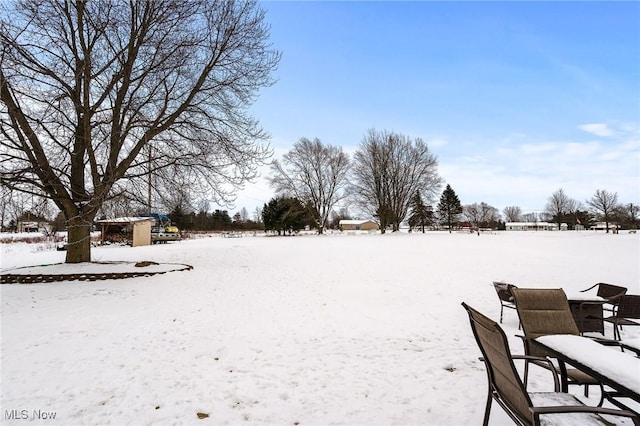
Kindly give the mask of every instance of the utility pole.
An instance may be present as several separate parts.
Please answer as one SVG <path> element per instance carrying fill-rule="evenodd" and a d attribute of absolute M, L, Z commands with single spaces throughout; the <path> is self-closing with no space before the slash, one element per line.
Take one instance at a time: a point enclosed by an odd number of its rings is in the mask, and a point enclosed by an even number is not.
<path fill-rule="evenodd" d="M 152 211 L 152 199 L 151 201 L 152 195 L 152 148 L 151 143 L 147 143 L 148 149 L 148 211 L 149 217 L 151 217 Z"/>

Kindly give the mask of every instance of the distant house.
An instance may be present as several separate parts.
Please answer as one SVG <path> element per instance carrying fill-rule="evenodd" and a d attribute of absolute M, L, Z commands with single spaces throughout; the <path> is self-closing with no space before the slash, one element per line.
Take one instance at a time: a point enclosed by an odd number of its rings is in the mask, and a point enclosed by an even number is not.
<path fill-rule="evenodd" d="M 557 228 L 558 225 L 547 222 L 507 222 L 505 225 L 505 230 L 510 231 L 547 231 L 552 230 Z"/>
<path fill-rule="evenodd" d="M 17 232 L 39 232 L 48 234 L 52 231 L 52 226 L 50 222 L 44 220 L 40 220 L 24 221 L 20 220 L 22 221 L 18 221 L 16 226 Z"/>
<path fill-rule="evenodd" d="M 358 230 L 363 231 L 376 230 L 380 229 L 377 223 L 371 220 L 340 220 L 339 225 L 341 230 L 346 231 L 351 231 Z"/>
<path fill-rule="evenodd" d="M 27 211 L 18 217 L 16 221 L 16 231 L 20 233 L 26 232 L 27 233 L 31 232 L 49 234 L 52 230 L 53 227 L 50 221 L 42 217 Z"/>
<path fill-rule="evenodd" d="M 597 222 L 596 224 L 591 227 L 591 230 L 599 231 L 603 231 L 607 229 L 606 224 L 605 222 Z M 614 234 L 616 232 L 618 227 L 616 223 L 609 223 L 609 230 L 613 230 Z"/>

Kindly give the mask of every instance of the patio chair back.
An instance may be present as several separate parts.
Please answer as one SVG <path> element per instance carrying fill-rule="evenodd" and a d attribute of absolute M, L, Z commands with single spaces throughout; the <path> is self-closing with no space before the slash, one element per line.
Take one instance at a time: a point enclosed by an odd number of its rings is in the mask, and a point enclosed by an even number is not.
<path fill-rule="evenodd" d="M 614 340 L 621 340 L 620 327 L 623 326 L 640 326 L 640 324 L 632 319 L 640 319 L 640 295 L 630 295 L 624 294 L 617 300 L 619 301 L 618 308 L 614 315 L 603 320 L 613 323 L 614 331 Z"/>
<path fill-rule="evenodd" d="M 640 295 L 628 295 L 624 295 L 619 298 L 618 316 L 624 318 L 640 319 Z"/>
<path fill-rule="evenodd" d="M 572 313 L 565 292 L 561 289 L 514 289 L 513 292 L 521 325 L 525 335 L 523 339 L 525 354 L 542 358 L 550 355 L 531 341 L 543 335 L 563 334 L 579 335 L 580 332 Z M 567 369 L 568 383 L 572 385 L 585 385 L 584 392 L 588 398 L 590 385 L 598 385 L 602 391 L 602 387 L 596 379 L 577 369 Z M 525 363 L 524 379 L 525 387 L 528 381 L 529 363 Z M 603 395 L 601 391 L 600 406 L 603 401 Z M 534 362 L 537 365 L 544 366 Z"/>
<path fill-rule="evenodd" d="M 601 297 L 606 300 L 607 300 L 607 304 L 604 309 L 615 313 L 619 300 L 622 295 L 626 294 L 628 288 L 608 283 L 604 283 L 600 282 L 580 292 L 586 292 L 593 289 L 597 287 L 597 296 Z"/>
<path fill-rule="evenodd" d="M 521 424 L 530 424 L 530 409 L 532 403 L 523 383 L 518 374 L 512 359 L 506 335 L 497 323 L 464 303 L 462 303 L 469 316 L 472 330 L 485 362 L 489 384 L 489 395 L 485 414 L 484 425 L 488 422 L 491 398 L 496 400 L 513 420 Z"/>
<path fill-rule="evenodd" d="M 493 284 L 495 289 L 498 296 L 501 301 L 506 302 L 514 303 L 513 295 L 510 289 L 517 288 L 515 285 L 503 282 L 494 281 Z"/>
<path fill-rule="evenodd" d="M 562 289 L 524 289 L 520 288 L 513 290 L 517 311 L 527 340 L 531 340 L 544 335 L 555 334 L 568 334 L 579 335 L 579 331 L 570 309 L 566 295 Z M 529 355 L 540 356 L 546 356 L 543 352 L 533 348 Z"/>
<path fill-rule="evenodd" d="M 503 320 L 503 310 L 505 307 L 515 309 L 515 305 L 514 298 L 512 293 L 512 289 L 517 288 L 515 285 L 503 282 L 496 281 L 492 282 L 494 287 L 501 304 L 500 317 L 500 324 Z"/>
<path fill-rule="evenodd" d="M 597 296 L 601 297 L 610 301 L 610 302 L 615 301 L 627 292 L 627 288 L 611 284 L 605 283 L 598 283 Z"/>

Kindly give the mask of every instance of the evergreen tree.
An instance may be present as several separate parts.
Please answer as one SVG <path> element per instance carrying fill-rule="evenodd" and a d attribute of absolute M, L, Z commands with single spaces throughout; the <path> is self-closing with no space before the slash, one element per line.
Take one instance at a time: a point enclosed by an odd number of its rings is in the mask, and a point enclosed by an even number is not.
<path fill-rule="evenodd" d="M 190 230 L 193 228 L 191 227 L 188 218 L 188 214 L 181 205 L 176 205 L 172 211 L 168 215 L 169 219 L 171 220 L 172 224 L 176 226 L 181 230 Z"/>
<path fill-rule="evenodd" d="M 216 209 L 212 214 L 211 217 L 212 228 L 215 230 L 226 230 L 231 228 L 232 221 L 229 215 L 227 210 Z"/>
<path fill-rule="evenodd" d="M 447 225 L 450 233 L 453 227 L 458 221 L 458 217 L 463 211 L 459 198 L 449 184 L 448 184 L 443 192 L 438 205 L 438 211 L 441 222 Z"/>
<path fill-rule="evenodd" d="M 280 235 L 287 232 L 291 233 L 303 229 L 308 221 L 307 213 L 305 208 L 299 200 L 295 198 L 281 197 L 271 199 L 269 203 L 264 205 L 262 214 L 265 230 L 274 230 Z"/>
<path fill-rule="evenodd" d="M 425 227 L 432 225 L 433 221 L 433 210 L 431 206 L 425 205 L 423 201 L 420 192 L 418 190 L 412 199 L 410 204 L 411 214 L 409 218 L 409 225 L 412 230 L 415 227 L 419 227 L 423 234 L 425 231 Z"/>

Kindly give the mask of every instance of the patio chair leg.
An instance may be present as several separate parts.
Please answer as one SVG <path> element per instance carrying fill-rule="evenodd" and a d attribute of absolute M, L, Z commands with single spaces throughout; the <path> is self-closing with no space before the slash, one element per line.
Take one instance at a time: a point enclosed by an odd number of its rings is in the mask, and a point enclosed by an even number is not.
<path fill-rule="evenodd" d="M 584 396 L 588 398 L 589 396 L 589 385 L 584 385 Z"/>
<path fill-rule="evenodd" d="M 489 391 L 486 404 L 484 417 L 483 422 L 483 426 L 488 426 L 489 422 L 490 413 L 492 402 L 492 396 L 491 391 Z"/>
<path fill-rule="evenodd" d="M 502 323 L 503 319 L 503 308 L 504 308 L 502 304 L 501 303 L 500 319 L 500 323 Z"/>
<path fill-rule="evenodd" d="M 529 362 L 526 359 L 524 362 L 524 380 L 523 382 L 525 390 L 527 389 L 528 375 Z"/>
<path fill-rule="evenodd" d="M 604 401 L 605 397 L 605 392 L 604 387 L 600 382 L 599 386 L 600 388 L 600 392 L 601 394 L 600 399 L 598 404 L 597 407 L 602 407 L 602 405 Z"/>

